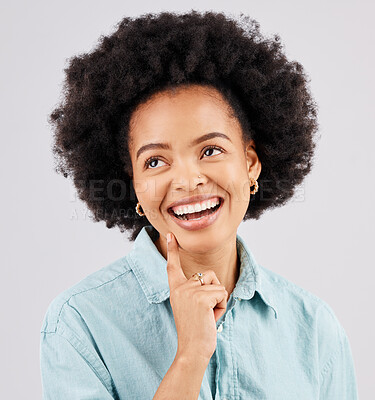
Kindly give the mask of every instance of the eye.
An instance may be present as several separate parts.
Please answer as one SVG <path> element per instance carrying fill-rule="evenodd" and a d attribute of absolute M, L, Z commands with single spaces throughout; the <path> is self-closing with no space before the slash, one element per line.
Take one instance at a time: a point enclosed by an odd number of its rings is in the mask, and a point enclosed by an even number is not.
<path fill-rule="evenodd" d="M 155 157 L 151 157 L 145 161 L 145 165 L 144 165 L 146 169 L 150 166 L 152 162 L 157 161 L 161 161 L 160 157 L 156 156 Z M 156 168 L 151 168 L 151 169 L 155 169 Z M 155 165 L 153 166 L 155 167 Z"/>
<path fill-rule="evenodd" d="M 156 169 L 157 165 L 154 164 L 152 167 L 151 163 L 159 161 L 162 161 L 160 157 L 158 156 L 153 156 L 146 160 L 144 165 L 145 169 Z M 205 147 L 203 151 L 205 155 L 205 153 L 210 150 L 217 150 L 223 153 L 224 151 L 223 149 L 219 147 L 214 145 L 210 145 L 210 146 Z M 212 154 L 211 155 L 212 157 Z"/>
<path fill-rule="evenodd" d="M 204 150 L 204 154 L 205 153 L 209 150 L 217 150 L 221 152 L 222 154 L 224 151 L 223 149 L 219 147 L 214 145 L 209 145 L 211 146 L 207 146 Z"/>

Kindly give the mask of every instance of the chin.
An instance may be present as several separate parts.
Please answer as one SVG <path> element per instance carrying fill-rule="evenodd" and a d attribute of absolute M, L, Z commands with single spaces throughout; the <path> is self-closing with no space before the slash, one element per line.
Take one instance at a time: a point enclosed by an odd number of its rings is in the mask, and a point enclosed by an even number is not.
<path fill-rule="evenodd" d="M 186 251 L 196 253 L 201 253 L 203 254 L 218 247 L 225 245 L 225 239 L 221 240 L 220 238 L 214 230 L 210 232 L 203 233 L 202 230 L 199 235 L 197 230 L 191 233 L 178 235 L 178 237 L 176 233 L 176 237 L 178 241 L 180 246 Z M 204 239 L 203 241 L 202 235 L 204 235 Z"/>

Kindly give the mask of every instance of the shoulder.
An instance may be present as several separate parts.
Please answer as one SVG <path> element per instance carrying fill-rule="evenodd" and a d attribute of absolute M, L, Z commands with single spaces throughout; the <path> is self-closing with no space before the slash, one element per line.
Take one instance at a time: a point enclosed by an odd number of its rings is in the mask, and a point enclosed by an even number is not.
<path fill-rule="evenodd" d="M 96 298 L 99 302 L 103 295 L 108 295 L 108 291 L 112 291 L 114 287 L 119 286 L 123 287 L 129 279 L 131 269 L 128 262 L 128 255 L 118 259 L 89 275 L 77 283 L 57 295 L 49 304 L 42 323 L 41 332 L 48 333 L 56 332 L 57 327 L 64 310 L 68 307 L 72 299 L 83 301 L 88 298 Z"/>
<path fill-rule="evenodd" d="M 314 315 L 318 312 L 324 313 L 326 317 L 338 322 L 337 318 L 333 310 L 327 302 L 315 294 L 296 284 L 290 280 L 268 269 L 263 266 L 259 265 L 262 277 L 262 284 L 266 285 L 268 290 L 271 290 L 279 308 L 286 308 L 290 310 L 298 311 L 307 317 Z"/>
<path fill-rule="evenodd" d="M 286 278 L 262 266 L 259 266 L 262 274 L 262 281 L 273 294 L 273 298 L 278 311 L 279 322 L 295 332 L 302 345 L 315 345 L 319 356 L 320 371 L 324 371 L 340 349 L 342 342 L 346 339 L 346 334 L 344 329 L 336 314 L 332 308 L 326 301 L 309 291 L 303 288 Z"/>

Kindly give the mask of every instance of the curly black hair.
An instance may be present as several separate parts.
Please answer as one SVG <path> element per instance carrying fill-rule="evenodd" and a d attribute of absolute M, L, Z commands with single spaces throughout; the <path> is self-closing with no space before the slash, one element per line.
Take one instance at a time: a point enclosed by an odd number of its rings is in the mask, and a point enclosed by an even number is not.
<path fill-rule="evenodd" d="M 158 92 L 196 84 L 213 87 L 220 91 L 239 120 L 243 133 L 243 140 L 254 139 L 262 168 L 258 181 L 260 190 L 251 197 L 244 219 L 258 219 L 265 210 L 283 205 L 293 196 L 296 187 L 310 171 L 316 145 L 314 135 L 318 129 L 316 104 L 311 95 L 308 85 L 309 81 L 301 64 L 295 61 L 288 61 L 282 50 L 280 37 L 276 34 L 269 40 L 259 32 L 259 22 L 241 13 L 237 19 L 211 11 L 202 13 L 192 10 L 184 15 L 168 12 L 142 14 L 136 18 L 124 17 L 111 35 L 100 37 L 96 46 L 91 52 L 73 56 L 66 70 L 62 99 L 48 117 L 54 129 L 53 151 L 56 171 L 72 179 L 80 197 L 93 214 L 95 221 L 105 220 L 107 228 L 119 227 L 121 231 L 130 230 L 129 240 L 134 241 L 140 230 L 150 223 L 145 216 L 140 217 L 135 211 L 137 200 L 132 181 L 132 169 L 129 151 L 129 121 L 136 107 Z"/>

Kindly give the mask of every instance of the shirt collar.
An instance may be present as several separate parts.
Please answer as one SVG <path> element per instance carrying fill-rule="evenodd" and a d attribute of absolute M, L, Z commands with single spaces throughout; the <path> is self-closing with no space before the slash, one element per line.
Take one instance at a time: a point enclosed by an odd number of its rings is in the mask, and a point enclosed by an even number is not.
<path fill-rule="evenodd" d="M 149 303 L 159 303 L 165 300 L 169 297 L 169 290 L 168 277 L 166 269 L 167 262 L 157 248 L 154 243 L 159 234 L 152 225 L 146 225 L 139 233 L 136 238 L 128 258 L 131 267 L 145 294 Z M 236 234 L 237 251 L 240 257 L 240 274 L 233 292 L 233 297 L 237 297 L 246 300 L 252 299 L 256 290 L 265 304 L 273 309 L 276 319 L 278 315 L 274 301 L 272 291 L 272 287 L 268 281 L 267 277 L 257 263 L 253 255 L 240 235 Z"/>

